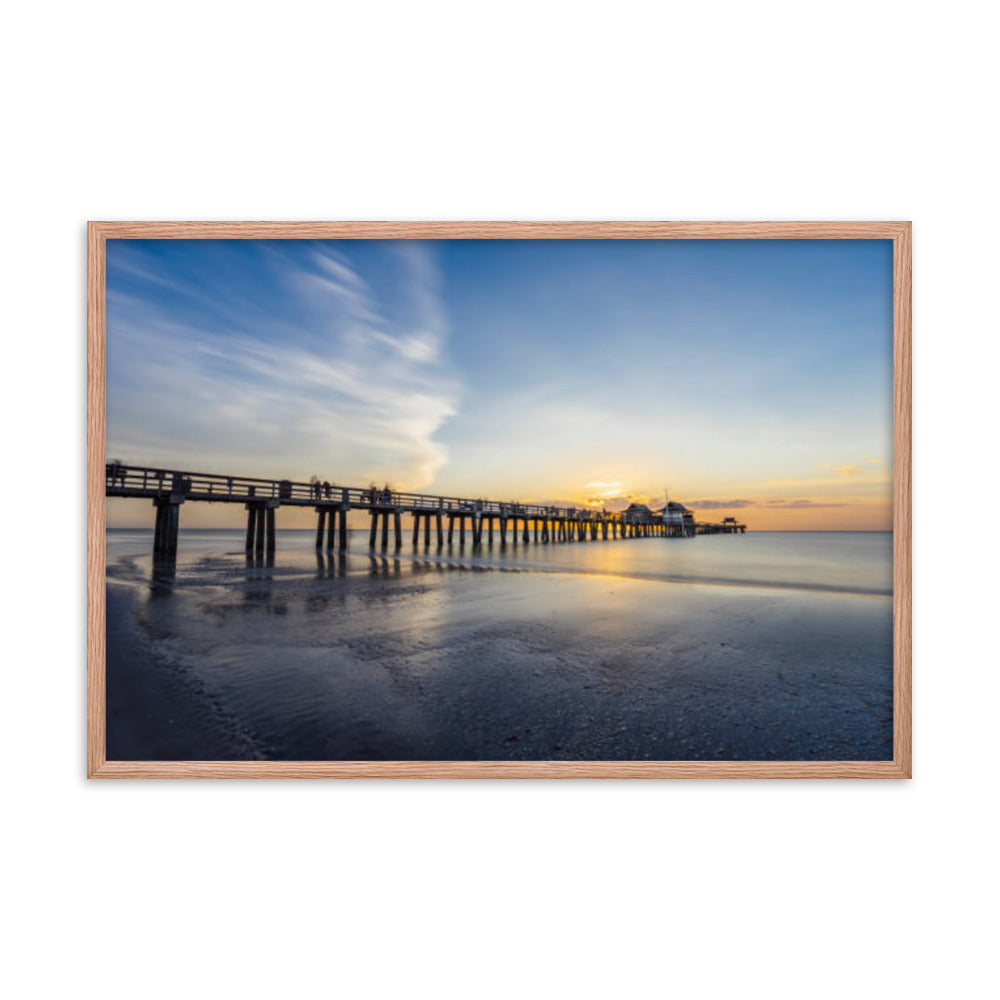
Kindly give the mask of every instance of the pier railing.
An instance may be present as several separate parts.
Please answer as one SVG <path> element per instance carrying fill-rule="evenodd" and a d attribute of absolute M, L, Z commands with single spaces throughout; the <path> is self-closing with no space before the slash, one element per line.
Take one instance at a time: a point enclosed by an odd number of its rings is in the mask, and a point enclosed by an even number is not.
<path fill-rule="evenodd" d="M 246 552 L 273 553 L 275 548 L 276 509 L 285 506 L 312 507 L 318 513 L 316 547 L 346 551 L 348 543 L 348 513 L 353 510 L 370 511 L 369 548 L 376 547 L 378 523 L 382 523 L 381 550 L 388 549 L 391 517 L 396 550 L 402 546 L 401 514 L 412 515 L 414 546 L 423 526 L 425 546 L 431 543 L 432 523 L 438 546 L 444 546 L 446 521 L 448 545 L 452 544 L 457 521 L 460 546 L 464 546 L 468 520 L 474 548 L 493 543 L 495 525 L 503 547 L 510 529 L 512 544 L 539 542 L 651 537 L 686 537 L 714 530 L 715 526 L 694 525 L 693 519 L 670 520 L 643 507 L 623 512 L 476 498 L 463 498 L 404 492 L 371 486 L 364 489 L 325 482 L 233 476 L 111 463 L 106 464 L 106 496 L 151 499 L 155 508 L 154 553 L 172 558 L 176 554 L 180 507 L 188 502 L 237 503 L 247 507 Z M 718 527 L 726 532 L 745 531 L 745 526 L 727 523 Z"/>
<path fill-rule="evenodd" d="M 368 510 L 475 515 L 528 518 L 555 518 L 620 520 L 622 514 L 588 508 L 564 507 L 479 498 L 464 498 L 413 493 L 369 487 L 365 488 L 343 486 L 335 484 L 224 475 L 110 463 L 106 467 L 106 496 L 161 498 L 171 497 L 190 501 L 244 503 L 275 501 L 280 505 L 311 506 L 339 505 Z"/>

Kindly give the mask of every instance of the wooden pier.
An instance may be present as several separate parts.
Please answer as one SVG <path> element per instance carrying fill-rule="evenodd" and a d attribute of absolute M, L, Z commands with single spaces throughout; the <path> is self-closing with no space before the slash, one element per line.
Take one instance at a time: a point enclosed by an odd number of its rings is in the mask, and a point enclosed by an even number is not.
<path fill-rule="evenodd" d="M 720 523 L 697 523 L 696 528 L 696 534 L 745 534 L 747 525 L 744 523 L 738 523 L 734 517 L 727 517 Z"/>
<path fill-rule="evenodd" d="M 403 514 L 412 518 L 412 545 L 448 545 L 469 543 L 475 549 L 498 540 L 501 546 L 680 536 L 691 534 L 649 510 L 619 512 L 491 500 L 448 497 L 318 483 L 231 476 L 111 464 L 106 465 L 106 496 L 151 500 L 155 509 L 154 555 L 168 558 L 176 555 L 181 505 L 194 502 L 240 504 L 247 510 L 246 552 L 257 556 L 272 555 L 276 547 L 276 511 L 282 507 L 312 507 L 317 515 L 316 550 L 348 550 L 347 518 L 350 510 L 367 511 L 370 516 L 368 547 L 399 550 L 403 543 Z"/>

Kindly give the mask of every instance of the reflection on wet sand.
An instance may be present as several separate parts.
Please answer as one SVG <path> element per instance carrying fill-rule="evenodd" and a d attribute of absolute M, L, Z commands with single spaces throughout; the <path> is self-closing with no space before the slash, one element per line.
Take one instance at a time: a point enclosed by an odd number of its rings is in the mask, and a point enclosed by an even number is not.
<path fill-rule="evenodd" d="M 151 589 L 154 594 L 168 594 L 172 592 L 176 579 L 177 560 L 175 553 L 158 554 L 153 557 L 152 564 L 150 582 Z"/>
<path fill-rule="evenodd" d="M 316 552 L 315 556 L 316 562 L 316 579 L 327 579 L 346 576 L 349 566 L 349 560 L 347 554 L 339 554 Z"/>
<path fill-rule="evenodd" d="M 384 556 L 381 557 L 369 556 L 370 566 L 370 575 L 384 577 L 401 577 L 401 563 L 399 558 L 394 558 L 391 560 Z"/>

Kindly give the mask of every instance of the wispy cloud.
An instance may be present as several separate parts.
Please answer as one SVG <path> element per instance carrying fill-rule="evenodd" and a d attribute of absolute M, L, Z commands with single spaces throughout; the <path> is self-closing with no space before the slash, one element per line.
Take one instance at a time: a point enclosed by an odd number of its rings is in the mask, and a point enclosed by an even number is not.
<path fill-rule="evenodd" d="M 700 499 L 684 501 L 685 505 L 696 510 L 731 510 L 751 508 L 786 509 L 792 510 L 830 508 L 848 506 L 844 503 L 802 498 L 801 499 Z"/>
<path fill-rule="evenodd" d="M 760 501 L 745 499 L 721 499 L 717 500 L 713 499 L 698 499 L 681 501 L 687 506 L 693 509 L 709 510 L 726 509 L 740 509 L 753 506 Z"/>
<path fill-rule="evenodd" d="M 343 483 L 390 479 L 396 487 L 419 488 L 430 484 L 448 456 L 434 435 L 456 410 L 461 389 L 445 355 L 447 328 L 432 251 L 422 244 L 408 243 L 403 250 L 385 248 L 379 252 L 391 258 L 392 287 L 376 293 L 353 260 L 327 244 L 305 244 L 274 250 L 273 245 L 241 247 L 247 270 L 268 284 L 267 294 L 255 294 L 253 284 L 237 288 L 220 273 L 217 280 L 187 280 L 153 257 L 125 247 L 109 259 L 108 332 L 108 451 L 127 460 L 226 471 L 305 477 L 314 473 Z M 182 309 L 185 295 L 197 305 L 208 298 L 217 306 L 211 318 L 203 308 Z"/>
<path fill-rule="evenodd" d="M 793 500 L 770 500 L 762 502 L 762 506 L 766 506 L 771 509 L 792 509 L 796 510 L 805 509 L 814 509 L 844 507 L 850 505 L 840 502 L 819 501 L 810 499 L 795 499 Z"/>
<path fill-rule="evenodd" d="M 606 482 L 596 481 L 587 483 L 584 488 L 591 492 L 586 502 L 593 505 L 608 501 L 614 498 L 620 498 L 624 497 L 623 490 L 624 483 L 620 482 Z"/>

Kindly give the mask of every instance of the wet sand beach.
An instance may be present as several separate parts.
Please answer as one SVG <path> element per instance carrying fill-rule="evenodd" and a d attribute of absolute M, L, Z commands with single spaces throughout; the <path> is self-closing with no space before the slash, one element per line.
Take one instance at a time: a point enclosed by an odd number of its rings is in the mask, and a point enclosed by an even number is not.
<path fill-rule="evenodd" d="M 543 566 L 530 548 L 518 554 L 408 553 L 396 558 L 314 556 L 305 536 L 270 567 L 248 564 L 230 538 L 207 537 L 182 560 L 173 579 L 151 585 L 152 572 L 135 539 L 117 541 L 118 559 L 109 565 L 108 697 L 109 759 L 461 759 L 466 760 L 885 759 L 891 756 L 891 599 L 873 578 L 861 578 L 856 591 L 821 580 L 780 585 L 689 583 L 649 576 L 649 560 L 664 560 L 663 577 L 678 569 L 672 562 L 702 558 L 710 580 L 719 572 L 707 550 L 700 558 L 694 547 L 718 541 L 711 554 L 745 541 L 734 538 L 621 542 L 611 559 L 643 564 L 633 576 L 607 570 L 609 552 L 596 544 Z M 729 549 L 734 566 L 746 559 L 746 549 Z"/>

